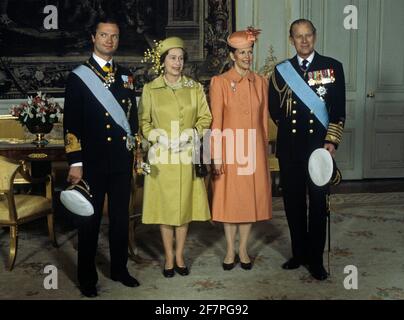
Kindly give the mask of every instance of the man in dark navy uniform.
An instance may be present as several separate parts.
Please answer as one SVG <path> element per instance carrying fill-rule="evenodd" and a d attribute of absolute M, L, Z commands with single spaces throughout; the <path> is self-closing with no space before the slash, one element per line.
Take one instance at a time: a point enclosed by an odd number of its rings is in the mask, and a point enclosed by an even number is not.
<path fill-rule="evenodd" d="M 319 280 L 325 280 L 328 276 L 323 264 L 323 255 L 326 237 L 326 227 L 327 207 L 326 198 L 328 189 L 315 186 L 308 176 L 308 160 L 311 154 L 315 149 L 324 147 L 334 156 L 342 137 L 345 120 L 345 82 L 342 64 L 334 59 L 320 55 L 315 51 L 314 47 L 316 40 L 316 29 L 310 20 L 300 19 L 292 23 L 290 30 L 290 40 L 296 49 L 297 55 L 285 63 L 290 67 L 289 74 L 296 75 L 293 79 L 302 84 L 305 90 L 300 91 L 292 82 L 287 74 L 281 75 L 280 63 L 277 67 L 270 78 L 269 97 L 269 108 L 271 117 L 278 126 L 277 147 L 276 153 L 280 163 L 280 175 L 285 209 L 290 231 L 293 257 L 281 266 L 285 269 L 296 269 L 303 265 L 308 265 L 309 270 L 313 277 Z M 313 105 L 317 103 L 324 106 L 323 110 L 314 110 Z M 308 95 L 317 102 L 308 104 Z M 309 200 L 308 209 L 306 197 L 307 192 Z"/>
<path fill-rule="evenodd" d="M 128 252 L 128 230 L 129 216 L 128 211 L 130 195 L 134 153 L 131 144 L 127 141 L 138 132 L 137 108 L 132 79 L 128 71 L 117 65 L 113 59 L 113 54 L 117 51 L 119 40 L 119 27 L 115 19 L 103 17 L 97 21 L 92 32 L 92 39 L 94 46 L 94 51 L 91 57 L 83 66 L 96 75 L 103 82 L 99 83 L 102 90 L 109 90 L 116 100 L 116 106 L 122 108 L 125 122 L 130 126 L 131 135 L 126 132 L 115 120 L 99 98 L 74 71 L 69 76 L 65 92 L 64 123 L 65 147 L 70 168 L 68 176 L 68 181 L 76 185 L 82 178 L 89 184 L 93 197 L 94 215 L 87 217 L 80 217 L 78 232 L 78 281 L 82 294 L 88 297 L 93 297 L 97 296 L 96 284 L 98 280 L 95 261 L 99 231 L 105 195 L 108 194 L 109 235 L 111 266 L 111 279 L 129 287 L 135 287 L 139 285 L 138 281 L 130 275 L 127 268 Z"/>

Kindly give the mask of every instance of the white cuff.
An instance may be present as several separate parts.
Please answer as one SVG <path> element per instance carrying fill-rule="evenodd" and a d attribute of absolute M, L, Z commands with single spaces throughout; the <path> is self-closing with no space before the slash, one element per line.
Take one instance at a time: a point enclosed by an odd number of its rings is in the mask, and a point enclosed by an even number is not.
<path fill-rule="evenodd" d="M 82 167 L 83 165 L 83 163 L 81 162 L 76 162 L 78 163 L 74 163 L 69 166 L 71 167 Z"/>

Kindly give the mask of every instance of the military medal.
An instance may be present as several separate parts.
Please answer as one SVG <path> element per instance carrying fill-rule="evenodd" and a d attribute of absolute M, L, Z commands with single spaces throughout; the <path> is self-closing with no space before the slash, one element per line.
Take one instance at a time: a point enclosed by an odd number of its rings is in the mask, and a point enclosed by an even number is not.
<path fill-rule="evenodd" d="M 111 72 L 108 72 L 106 77 L 105 78 L 104 86 L 107 88 L 110 88 L 111 85 L 115 83 L 115 73 Z"/>
<path fill-rule="evenodd" d="M 327 93 L 327 89 L 323 86 L 319 86 L 321 87 L 317 88 L 317 91 L 316 89 L 318 96 L 319 94 L 320 99 L 324 101 L 324 97 Z"/>
<path fill-rule="evenodd" d="M 122 79 L 124 88 L 133 90 L 134 88 L 134 84 L 133 77 L 131 76 L 126 75 L 122 75 L 121 77 Z"/>
<path fill-rule="evenodd" d="M 93 67 L 89 61 L 86 61 L 86 65 L 88 65 L 92 70 L 95 73 L 103 80 L 103 84 L 108 90 L 112 84 L 115 83 L 115 74 L 117 70 L 117 69 L 116 65 L 112 72 L 108 72 L 106 76 L 104 77 L 97 69 Z"/>
<path fill-rule="evenodd" d="M 308 75 L 308 82 L 309 86 L 313 86 L 316 85 L 316 82 L 314 78 L 314 74 L 313 72 L 309 72 Z"/>
<path fill-rule="evenodd" d="M 332 69 L 328 70 L 330 71 L 330 75 L 331 83 L 334 83 L 335 81 L 335 77 L 334 70 Z"/>

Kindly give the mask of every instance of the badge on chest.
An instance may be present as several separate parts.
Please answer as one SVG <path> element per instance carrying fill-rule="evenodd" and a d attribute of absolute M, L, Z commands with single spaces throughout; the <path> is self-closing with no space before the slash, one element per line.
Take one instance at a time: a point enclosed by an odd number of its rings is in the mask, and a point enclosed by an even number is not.
<path fill-rule="evenodd" d="M 308 84 L 311 86 L 324 85 L 332 83 L 336 82 L 335 81 L 335 77 L 334 70 L 332 69 L 322 69 L 324 70 L 320 70 L 309 72 L 308 75 Z"/>
<path fill-rule="evenodd" d="M 125 89 L 129 89 L 133 90 L 134 88 L 134 82 L 133 77 L 129 75 L 130 76 L 126 75 L 122 75 L 121 78 L 122 76 L 123 85 Z"/>

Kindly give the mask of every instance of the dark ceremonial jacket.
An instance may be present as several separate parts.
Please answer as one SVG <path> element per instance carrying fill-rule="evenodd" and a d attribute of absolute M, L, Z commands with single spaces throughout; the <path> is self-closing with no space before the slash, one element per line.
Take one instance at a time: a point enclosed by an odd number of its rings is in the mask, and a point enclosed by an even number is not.
<path fill-rule="evenodd" d="M 69 164 L 83 162 L 83 166 L 84 170 L 92 170 L 97 172 L 112 173 L 117 173 L 130 172 L 132 167 L 134 151 L 129 151 L 126 146 L 126 138 L 127 134 L 123 128 L 116 124 L 112 118 L 82 80 L 75 74 L 71 72 L 68 78 L 65 93 L 64 116 L 64 127 L 65 145 L 67 157 Z M 133 88 L 130 88 L 125 76 L 130 76 L 129 71 L 117 64 L 117 70 L 115 76 L 115 81 L 109 89 L 123 109 L 128 118 L 133 135 L 138 132 L 138 123 L 136 99 Z M 96 61 L 91 57 L 88 61 L 101 75 L 106 76 L 106 72 L 104 72 Z"/>
<path fill-rule="evenodd" d="M 281 104 L 284 96 L 287 92 L 288 86 L 283 93 L 279 94 L 278 89 L 282 90 L 285 86 L 285 81 L 276 69 L 271 76 L 269 88 L 269 109 L 271 117 L 278 126 L 277 144 L 276 153 L 277 157 L 284 161 L 292 161 L 303 162 L 307 161 L 310 155 L 315 149 L 323 147 L 325 142 L 332 142 L 337 148 L 341 140 L 345 119 L 346 107 L 345 80 L 342 64 L 333 58 L 322 56 L 316 52 L 314 58 L 305 74 L 299 66 L 297 55 L 289 60 L 301 77 L 308 83 L 310 74 L 313 75 L 315 71 L 332 70 L 336 80 L 332 83 L 310 85 L 311 89 L 319 96 L 321 95 L 317 91 L 320 87 L 324 87 L 328 91 L 323 97 L 326 104 L 330 123 L 327 130 L 303 103 L 293 91 L 291 97 L 291 111 L 289 116 L 287 113 L 287 102 L 288 96 L 286 96 L 282 105 Z M 321 73 L 317 72 L 317 76 Z"/>

